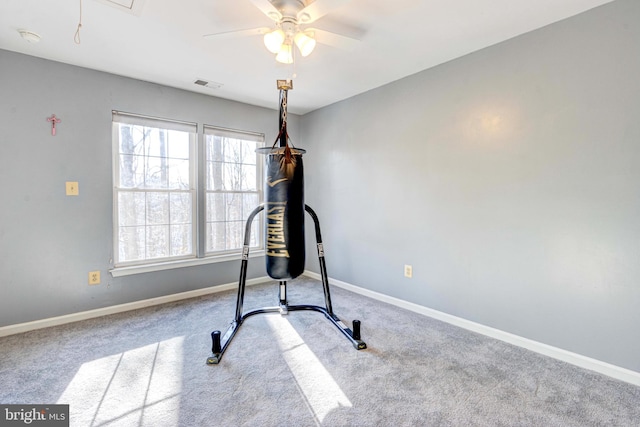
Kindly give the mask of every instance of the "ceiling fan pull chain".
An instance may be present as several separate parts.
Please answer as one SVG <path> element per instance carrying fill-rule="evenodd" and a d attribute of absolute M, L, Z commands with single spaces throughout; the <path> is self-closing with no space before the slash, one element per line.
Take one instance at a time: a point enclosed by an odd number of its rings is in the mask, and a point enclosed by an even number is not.
<path fill-rule="evenodd" d="M 74 36 L 74 42 L 77 44 L 81 44 L 80 33 L 80 32 L 82 25 L 82 0 L 79 0 L 79 6 L 80 4 L 79 11 L 79 21 L 76 32 Z"/>

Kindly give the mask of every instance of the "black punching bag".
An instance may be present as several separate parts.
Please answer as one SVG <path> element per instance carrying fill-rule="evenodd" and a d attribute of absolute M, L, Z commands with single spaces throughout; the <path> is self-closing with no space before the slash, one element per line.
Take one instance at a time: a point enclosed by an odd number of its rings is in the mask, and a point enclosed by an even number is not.
<path fill-rule="evenodd" d="M 278 86 L 280 90 L 280 133 L 272 148 L 257 149 L 266 155 L 264 204 L 265 222 L 265 247 L 266 269 L 269 276 L 273 279 L 279 280 L 294 279 L 303 273 L 305 265 L 305 243 L 304 220 L 305 213 L 303 168 L 302 155 L 306 151 L 290 147 L 288 141 L 286 117 L 287 90 L 292 88 L 290 81 L 278 81 Z M 278 141 L 280 146 L 275 147 Z"/>

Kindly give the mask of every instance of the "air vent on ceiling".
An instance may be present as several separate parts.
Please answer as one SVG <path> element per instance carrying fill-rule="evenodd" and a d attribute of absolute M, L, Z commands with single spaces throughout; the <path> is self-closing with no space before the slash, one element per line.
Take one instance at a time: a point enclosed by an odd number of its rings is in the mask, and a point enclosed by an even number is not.
<path fill-rule="evenodd" d="M 222 87 L 224 85 L 221 83 L 213 82 L 202 79 L 198 79 L 194 81 L 194 84 L 212 89 L 218 89 Z"/>

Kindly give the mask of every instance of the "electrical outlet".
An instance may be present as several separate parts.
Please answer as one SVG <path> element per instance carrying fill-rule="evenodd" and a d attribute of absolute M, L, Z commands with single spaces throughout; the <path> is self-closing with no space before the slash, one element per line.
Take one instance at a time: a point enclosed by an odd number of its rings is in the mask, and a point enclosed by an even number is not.
<path fill-rule="evenodd" d="M 408 278 L 412 278 L 412 266 L 410 265 L 404 265 L 404 276 Z"/>
<path fill-rule="evenodd" d="M 96 285 L 100 284 L 100 271 L 91 271 L 93 272 L 89 272 L 89 277 L 88 281 L 89 285 Z"/>
<path fill-rule="evenodd" d="M 78 182 L 66 182 L 66 195 L 69 196 L 78 196 L 79 194 Z"/>

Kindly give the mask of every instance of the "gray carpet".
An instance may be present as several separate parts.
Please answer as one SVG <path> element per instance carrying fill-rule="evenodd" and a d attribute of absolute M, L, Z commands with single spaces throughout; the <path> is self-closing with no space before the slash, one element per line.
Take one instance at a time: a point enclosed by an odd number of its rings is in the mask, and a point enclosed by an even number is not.
<path fill-rule="evenodd" d="M 335 287 L 331 288 L 335 313 L 348 324 L 353 318 L 362 320 L 362 336 L 370 348 L 358 352 L 321 313 L 296 311 L 286 316 L 267 314 L 247 318 L 218 366 L 204 364 L 210 353 L 210 332 L 215 329 L 225 330 L 235 311 L 235 290 L 146 309 L 0 338 L 0 403 L 70 403 L 71 426 L 488 426 L 636 426 L 640 424 L 640 388 L 419 315 Z M 323 304 L 321 284 L 313 279 L 299 279 L 289 283 L 289 304 Z M 247 287 L 245 309 L 277 305 L 277 283 Z"/>

